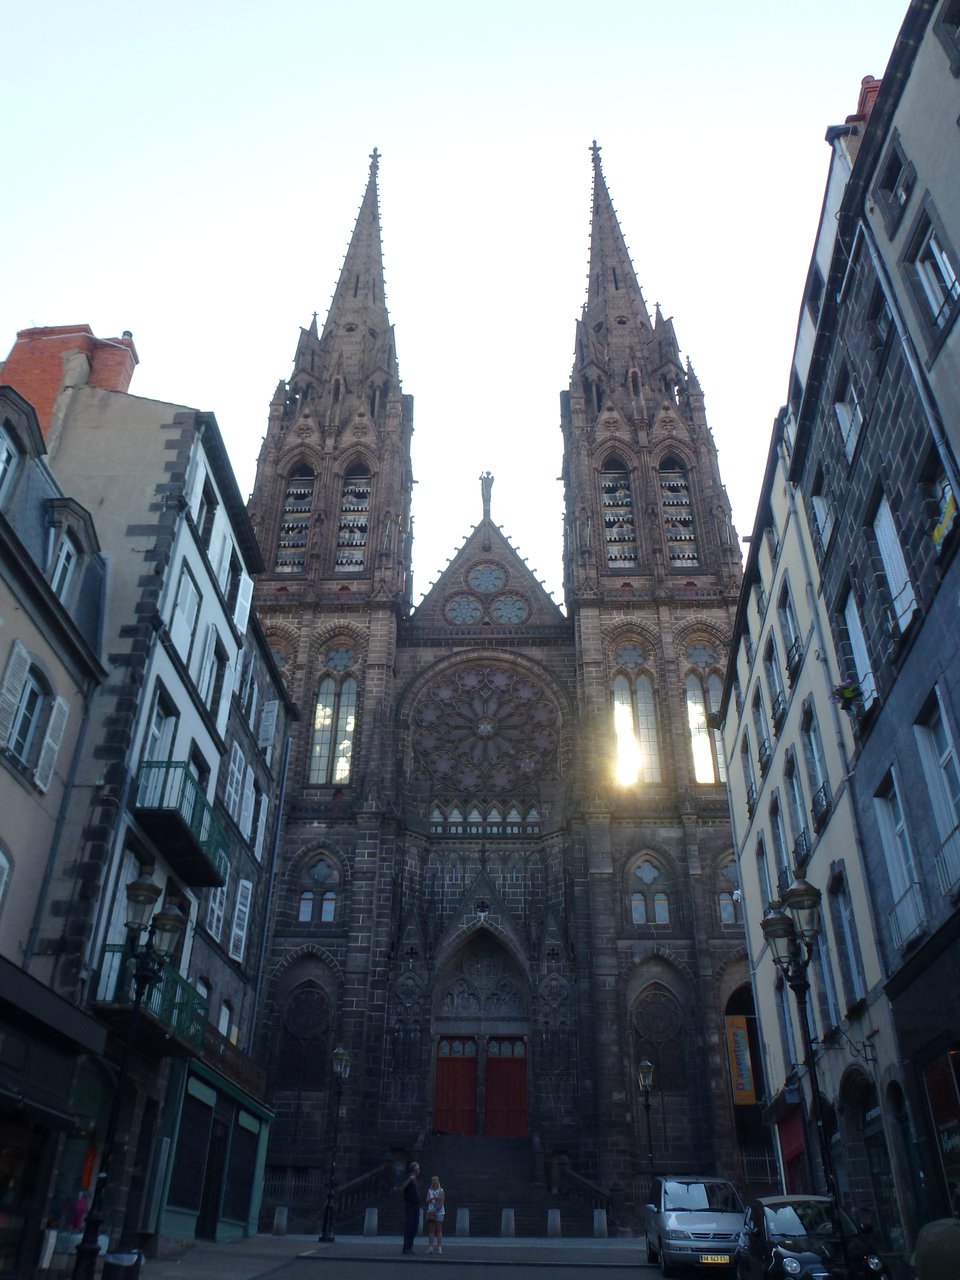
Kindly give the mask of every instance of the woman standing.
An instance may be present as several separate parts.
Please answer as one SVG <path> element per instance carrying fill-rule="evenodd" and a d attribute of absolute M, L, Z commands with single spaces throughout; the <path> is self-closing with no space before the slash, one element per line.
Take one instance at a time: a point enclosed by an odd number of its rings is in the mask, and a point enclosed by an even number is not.
<path fill-rule="evenodd" d="M 435 1245 L 437 1254 L 442 1254 L 443 1234 L 443 1222 L 445 1214 L 445 1192 L 440 1183 L 439 1177 L 434 1175 L 427 1191 L 426 1200 L 426 1222 L 428 1238 L 428 1246 L 427 1253 L 433 1253 Z"/>

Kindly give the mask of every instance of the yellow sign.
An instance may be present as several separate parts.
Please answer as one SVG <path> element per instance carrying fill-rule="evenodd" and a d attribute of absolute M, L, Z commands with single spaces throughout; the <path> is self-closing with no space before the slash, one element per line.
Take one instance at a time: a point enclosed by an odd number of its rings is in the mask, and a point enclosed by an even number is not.
<path fill-rule="evenodd" d="M 747 1026 L 747 1018 L 743 1015 L 730 1015 L 725 1018 L 728 1054 L 733 1083 L 734 1105 L 754 1105 L 756 1100 Z"/>

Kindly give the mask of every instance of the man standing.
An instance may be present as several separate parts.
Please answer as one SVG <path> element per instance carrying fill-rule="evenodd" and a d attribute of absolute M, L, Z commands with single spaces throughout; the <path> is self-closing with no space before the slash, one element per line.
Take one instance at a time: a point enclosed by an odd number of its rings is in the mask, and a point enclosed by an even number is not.
<path fill-rule="evenodd" d="M 418 1231 L 420 1214 L 420 1195 L 418 1181 L 420 1165 L 415 1161 L 410 1163 L 408 1175 L 401 1187 L 404 1201 L 404 1235 L 402 1253 L 409 1254 L 413 1252 L 413 1241 Z"/>

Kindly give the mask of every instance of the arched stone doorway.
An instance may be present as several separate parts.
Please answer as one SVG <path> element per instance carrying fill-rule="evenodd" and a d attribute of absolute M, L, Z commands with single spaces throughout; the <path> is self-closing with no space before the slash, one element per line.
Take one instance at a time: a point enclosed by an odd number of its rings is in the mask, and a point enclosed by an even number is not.
<path fill-rule="evenodd" d="M 529 1129 L 529 1029 L 530 992 L 527 978 L 507 949 L 486 930 L 480 930 L 456 953 L 438 978 L 433 1008 L 432 1027 L 435 1048 L 434 1069 L 433 1127 L 436 1132 L 511 1137 L 527 1136 Z"/>

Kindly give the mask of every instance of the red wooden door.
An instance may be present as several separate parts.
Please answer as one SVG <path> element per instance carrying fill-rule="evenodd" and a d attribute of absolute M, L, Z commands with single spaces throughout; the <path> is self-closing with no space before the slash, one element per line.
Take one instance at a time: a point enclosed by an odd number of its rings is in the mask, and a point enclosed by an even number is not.
<path fill-rule="evenodd" d="M 488 1136 L 525 1137 L 528 1132 L 527 1101 L 527 1064 L 524 1041 L 520 1039 L 498 1039 L 490 1039 L 487 1046 L 485 1132 Z"/>
<path fill-rule="evenodd" d="M 438 1043 L 436 1070 L 434 1128 L 440 1132 L 458 1134 L 477 1134 L 477 1047 L 474 1039 L 443 1037 Z"/>

